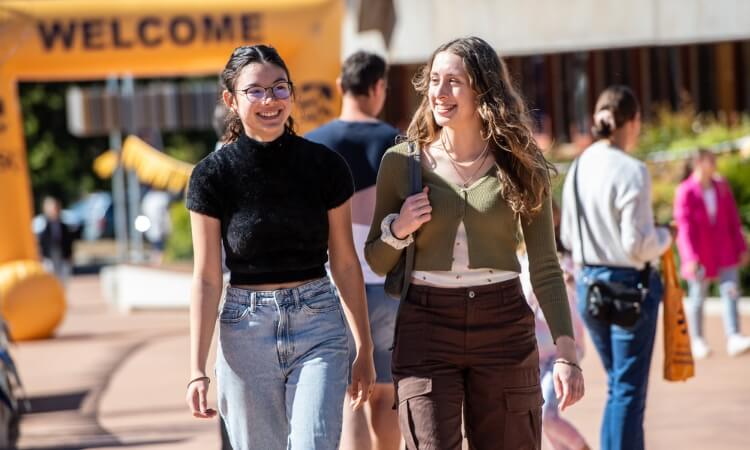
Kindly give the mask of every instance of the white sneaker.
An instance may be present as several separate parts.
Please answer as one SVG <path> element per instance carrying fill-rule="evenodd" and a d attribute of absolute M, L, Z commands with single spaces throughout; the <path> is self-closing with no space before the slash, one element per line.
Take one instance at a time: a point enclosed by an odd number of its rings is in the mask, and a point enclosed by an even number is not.
<path fill-rule="evenodd" d="M 729 337 L 727 343 L 727 353 L 731 356 L 737 356 L 750 350 L 750 337 L 736 334 Z"/>
<path fill-rule="evenodd" d="M 711 353 L 711 349 L 703 338 L 695 338 L 691 340 L 691 344 L 692 354 L 695 359 L 704 359 L 708 357 Z"/>

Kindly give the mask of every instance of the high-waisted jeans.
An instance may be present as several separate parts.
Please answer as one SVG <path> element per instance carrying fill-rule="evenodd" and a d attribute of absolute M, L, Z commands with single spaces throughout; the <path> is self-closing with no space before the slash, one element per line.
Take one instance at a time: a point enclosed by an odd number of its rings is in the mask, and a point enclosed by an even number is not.
<path fill-rule="evenodd" d="M 586 300 L 589 282 L 595 280 L 616 282 L 635 287 L 641 279 L 641 272 L 635 269 L 597 266 L 583 266 L 577 282 L 577 290 L 579 311 L 589 332 L 607 375 L 608 383 L 608 395 L 600 431 L 600 450 L 642 450 L 645 446 L 643 423 L 645 412 L 649 373 L 656 331 L 659 305 L 664 291 L 660 275 L 652 269 L 649 281 L 649 291 L 644 301 L 639 320 L 632 328 L 625 328 L 593 318 L 586 313 Z"/>
<path fill-rule="evenodd" d="M 339 444 L 342 422 L 342 408 L 349 372 L 346 328 L 340 302 L 327 277 L 294 288 L 271 291 L 254 291 L 228 287 L 221 313 L 216 368 L 219 410 L 226 424 L 233 450 L 312 450 L 336 450 Z"/>

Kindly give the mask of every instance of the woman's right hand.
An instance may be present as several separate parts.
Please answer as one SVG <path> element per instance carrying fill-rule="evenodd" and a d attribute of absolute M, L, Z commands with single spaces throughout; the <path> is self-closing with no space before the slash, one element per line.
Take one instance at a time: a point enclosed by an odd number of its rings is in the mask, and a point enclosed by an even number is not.
<path fill-rule="evenodd" d="M 431 213 L 432 209 L 428 197 L 429 187 L 425 186 L 421 192 L 407 197 L 402 206 L 398 217 L 391 223 L 391 230 L 395 237 L 399 239 L 404 239 L 419 229 L 425 223 L 431 220 Z"/>
<path fill-rule="evenodd" d="M 194 417 L 207 419 L 215 417 L 218 411 L 207 407 L 207 397 L 209 382 L 209 380 L 206 376 L 191 382 L 187 388 L 186 401 Z"/>
<path fill-rule="evenodd" d="M 376 378 L 376 373 L 373 360 L 372 351 L 358 351 L 351 369 L 351 383 L 348 390 L 351 399 L 349 404 L 355 412 L 365 404 L 369 399 L 375 386 Z"/>

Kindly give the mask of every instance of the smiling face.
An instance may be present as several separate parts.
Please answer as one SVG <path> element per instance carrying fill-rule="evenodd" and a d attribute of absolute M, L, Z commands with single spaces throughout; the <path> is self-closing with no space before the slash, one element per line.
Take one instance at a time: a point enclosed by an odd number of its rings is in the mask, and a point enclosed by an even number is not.
<path fill-rule="evenodd" d="M 461 125 L 473 126 L 480 120 L 477 110 L 476 94 L 472 88 L 462 60 L 458 55 L 447 51 L 443 51 L 437 54 L 433 60 L 430 75 L 428 94 L 429 103 L 435 122 L 442 127 L 448 126 L 454 128 Z"/>
<path fill-rule="evenodd" d="M 289 81 L 286 72 L 282 68 L 270 63 L 251 63 L 244 67 L 237 78 L 234 88 L 234 92 L 224 91 L 223 98 L 226 105 L 240 117 L 246 134 L 253 139 L 260 141 L 271 141 L 283 134 L 285 124 L 291 113 L 292 107 L 292 97 L 282 99 L 271 93 L 271 89 L 266 90 L 265 95 L 262 99 L 249 99 L 245 92 L 249 88 L 256 87 L 269 88 L 278 84 Z M 279 92 L 278 88 L 272 91 Z"/>

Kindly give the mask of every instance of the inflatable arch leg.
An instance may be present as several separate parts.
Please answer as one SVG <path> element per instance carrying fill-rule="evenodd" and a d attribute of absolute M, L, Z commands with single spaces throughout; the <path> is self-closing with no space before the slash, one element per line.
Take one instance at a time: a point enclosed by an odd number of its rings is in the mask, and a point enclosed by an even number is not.
<path fill-rule="evenodd" d="M 0 264 L 0 311 L 8 326 L 11 338 L 15 340 L 27 340 L 47 338 L 51 336 L 64 317 L 66 307 L 64 290 L 61 284 L 55 276 L 45 271 L 39 262 L 31 260 L 19 260 L 11 262 Z"/>

